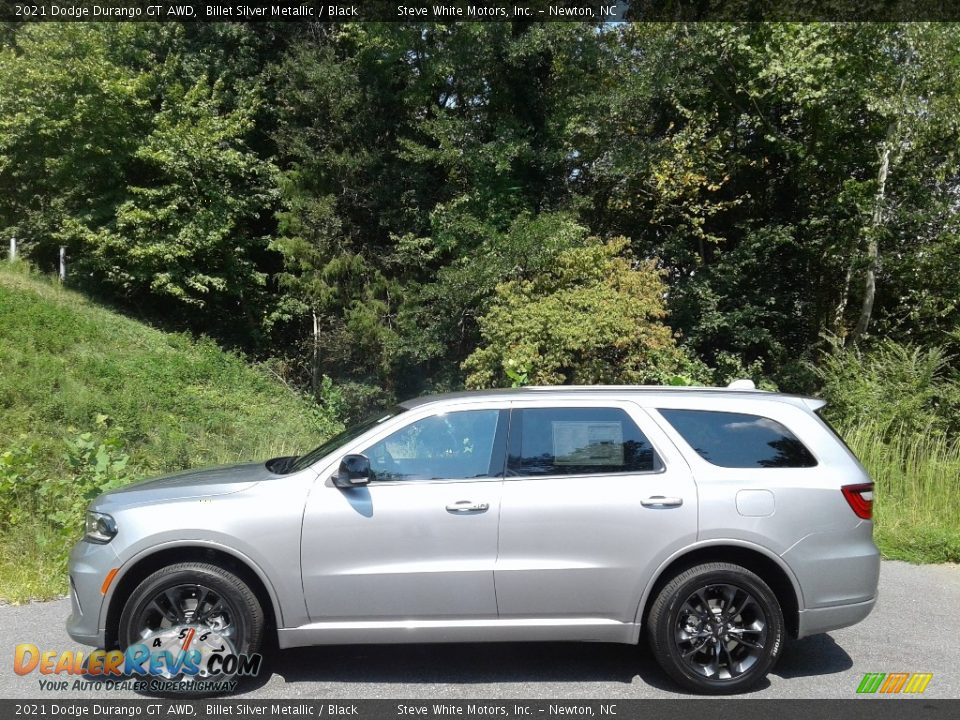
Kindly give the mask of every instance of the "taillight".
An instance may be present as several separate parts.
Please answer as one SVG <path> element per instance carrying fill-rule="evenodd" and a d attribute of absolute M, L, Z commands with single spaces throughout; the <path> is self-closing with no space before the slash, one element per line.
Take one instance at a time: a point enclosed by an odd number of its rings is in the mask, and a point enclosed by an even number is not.
<path fill-rule="evenodd" d="M 854 513 L 861 519 L 872 519 L 874 482 L 866 483 L 843 486 L 841 489 L 844 496 Z"/>

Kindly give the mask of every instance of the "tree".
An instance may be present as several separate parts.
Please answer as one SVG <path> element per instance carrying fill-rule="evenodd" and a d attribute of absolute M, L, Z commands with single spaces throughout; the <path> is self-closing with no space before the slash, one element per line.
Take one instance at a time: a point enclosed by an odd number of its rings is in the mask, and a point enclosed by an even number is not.
<path fill-rule="evenodd" d="M 229 322 L 246 321 L 247 333 L 256 333 L 261 326 L 263 302 L 256 297 L 262 292 L 267 278 L 256 260 L 268 244 L 262 215 L 268 215 L 276 195 L 274 166 L 251 151 L 247 144 L 259 100 L 255 92 L 239 93 L 228 102 L 222 84 L 201 77 L 189 88 L 172 83 L 165 91 L 161 108 L 153 118 L 152 128 L 133 155 L 139 166 L 139 180 L 126 188 L 128 198 L 118 206 L 111 222 L 85 236 L 85 244 L 92 255 L 83 263 L 127 297 L 154 296 L 185 307 L 205 310 Z"/>
<path fill-rule="evenodd" d="M 872 202 L 863 231 L 866 243 L 862 300 L 857 322 L 847 339 L 852 344 L 868 332 L 873 316 L 882 254 L 881 241 L 895 241 L 889 253 L 894 256 L 908 254 L 911 242 L 903 242 L 904 219 L 915 225 L 918 215 L 927 215 L 939 195 L 956 193 L 960 167 L 955 149 L 960 137 L 960 127 L 956 119 L 960 106 L 960 87 L 954 71 L 957 60 L 956 30 L 935 25 L 903 25 L 889 34 L 880 50 L 892 66 L 875 85 L 876 89 L 870 101 L 875 111 L 886 120 L 886 131 L 877 145 L 877 166 Z M 934 202 L 910 192 L 910 185 L 919 185 L 933 195 Z M 888 188 L 888 180 L 902 174 L 895 188 Z"/>
<path fill-rule="evenodd" d="M 260 75 L 294 32 L 270 25 L 256 30 L 232 23 L 196 26 L 125 23 L 80 23 L 64 25 L 22 25 L 0 49 L 0 231 L 23 238 L 25 255 L 44 269 L 53 266 L 59 245 L 66 245 L 71 258 L 71 283 L 169 324 L 185 326 L 250 350 L 260 350 L 260 326 L 271 303 L 265 284 L 277 261 L 266 247 L 275 227 L 276 170 L 270 161 L 269 122 Z"/>
<path fill-rule="evenodd" d="M 26 24 L 16 30 L 16 42 L 0 49 L 0 230 L 6 236 L 13 234 L 25 241 L 24 252 L 42 267 L 53 267 L 59 244 L 78 250 L 82 234 L 109 221 L 124 196 L 133 153 L 149 125 L 149 82 L 119 61 L 111 49 L 133 41 L 138 30 L 130 24 Z"/>
<path fill-rule="evenodd" d="M 0 233 L 24 238 L 28 258 L 49 269 L 61 244 L 72 255 L 72 282 L 152 318 L 208 334 L 257 354 L 276 353 L 288 379 L 321 393 L 323 375 L 355 385 L 356 407 L 463 385 L 463 361 L 485 344 L 480 320 L 493 314 L 499 286 L 532 282 L 556 269 L 559 255 L 623 236 L 634 258 L 653 259 L 666 287 L 662 300 L 685 349 L 724 376 L 765 374 L 786 389 L 810 391 L 827 332 L 867 346 L 886 335 L 907 344 L 956 346 L 960 288 L 960 29 L 952 24 L 704 23 L 584 24 L 519 22 L 446 24 L 22 24 L 0 35 Z"/>
<path fill-rule="evenodd" d="M 957 27 L 945 25 L 764 24 L 629 25 L 619 31 L 608 112 L 595 118 L 596 134 L 604 129 L 618 140 L 602 149 L 582 177 L 582 189 L 594 198 L 582 215 L 591 231 L 629 236 L 636 254 L 657 257 L 668 274 L 670 318 L 694 351 L 712 366 L 730 355 L 747 364 L 758 362 L 790 385 L 809 376 L 798 359 L 815 360 L 825 331 L 857 338 L 867 327 L 900 333 L 926 333 L 932 320 L 942 330 L 951 326 L 949 304 L 929 300 L 944 295 L 946 276 L 930 267 L 932 257 L 946 258 L 956 236 L 954 189 L 956 173 Z M 909 321 L 919 300 L 928 325 Z M 918 265 L 929 268 L 923 279 L 908 270 Z"/>
<path fill-rule="evenodd" d="M 306 344 L 314 381 L 323 373 L 343 375 L 405 395 L 460 384 L 457 367 L 479 340 L 476 319 L 498 283 L 547 254 L 531 238 L 565 239 L 570 234 L 558 226 L 572 223 L 573 211 L 553 212 L 556 207 L 571 205 L 571 172 L 576 156 L 566 141 L 578 106 L 568 100 L 590 86 L 592 75 L 599 68 L 602 40 L 593 27 L 499 23 L 413 26 L 367 24 L 340 28 L 321 38 L 298 44 L 278 74 L 281 121 L 276 135 L 284 171 L 280 235 L 273 244 L 286 258 L 281 281 L 287 292 L 276 328 L 298 339 L 313 336 Z"/>
<path fill-rule="evenodd" d="M 625 255 L 627 240 L 622 238 L 603 243 L 594 238 L 582 247 L 561 251 L 549 267 L 529 279 L 509 281 L 498 286 L 489 311 L 479 320 L 483 342 L 464 362 L 468 387 L 494 387 L 509 384 L 511 376 L 524 375 L 531 384 L 667 383 L 683 373 L 703 377 L 702 368 L 692 361 L 677 346 L 671 329 L 662 322 L 666 315 L 663 300 L 666 290 L 660 275 L 651 261 L 635 262 Z"/>

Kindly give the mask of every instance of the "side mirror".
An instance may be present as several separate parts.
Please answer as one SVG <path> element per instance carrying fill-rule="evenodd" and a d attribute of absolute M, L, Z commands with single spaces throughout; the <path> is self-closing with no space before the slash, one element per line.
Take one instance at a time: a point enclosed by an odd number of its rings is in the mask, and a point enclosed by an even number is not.
<path fill-rule="evenodd" d="M 364 486 L 370 482 L 371 469 L 369 460 L 366 456 L 359 454 L 351 454 L 345 456 L 341 461 L 338 471 L 332 478 L 335 486 L 341 488 L 346 488 Z"/>

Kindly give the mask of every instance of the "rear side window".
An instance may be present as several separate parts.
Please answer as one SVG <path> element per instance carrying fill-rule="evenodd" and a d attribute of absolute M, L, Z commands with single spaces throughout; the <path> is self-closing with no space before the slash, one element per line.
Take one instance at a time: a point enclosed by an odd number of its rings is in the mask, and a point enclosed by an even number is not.
<path fill-rule="evenodd" d="M 650 443 L 626 412 L 618 408 L 532 408 L 516 410 L 512 412 L 510 451 L 508 461 L 508 476 L 585 475 L 632 472 L 648 472 L 659 468 L 659 462 Z"/>
<path fill-rule="evenodd" d="M 799 468 L 816 466 L 817 462 L 807 448 L 785 426 L 770 418 L 749 414 L 681 409 L 659 409 L 658 411 L 695 451 L 708 462 L 721 467 L 734 468 Z"/>

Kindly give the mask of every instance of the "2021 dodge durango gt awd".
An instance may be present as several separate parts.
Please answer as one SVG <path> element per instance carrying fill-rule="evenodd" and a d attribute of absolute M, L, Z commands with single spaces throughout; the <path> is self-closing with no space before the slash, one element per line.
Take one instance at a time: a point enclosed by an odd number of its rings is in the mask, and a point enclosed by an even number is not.
<path fill-rule="evenodd" d="M 73 640 L 100 647 L 125 647 L 170 628 L 187 626 L 228 638 L 236 652 L 256 653 L 267 632 L 276 632 L 279 648 L 319 644 L 479 641 L 591 641 L 638 643 L 643 632 L 663 669 L 686 690 L 703 693 L 739 692 L 758 682 L 774 666 L 788 636 L 802 637 L 855 624 L 871 613 L 877 594 L 879 555 L 872 539 L 872 481 L 853 454 L 816 412 L 824 401 L 754 390 L 749 388 L 557 387 L 449 394 L 416 399 L 351 428 L 303 456 L 185 473 L 143 482 L 99 496 L 87 510 L 86 533 L 69 558 L 72 613 L 66 625 Z"/>

